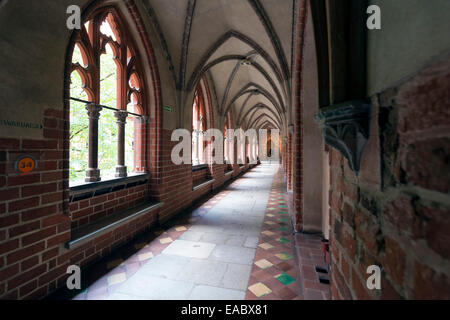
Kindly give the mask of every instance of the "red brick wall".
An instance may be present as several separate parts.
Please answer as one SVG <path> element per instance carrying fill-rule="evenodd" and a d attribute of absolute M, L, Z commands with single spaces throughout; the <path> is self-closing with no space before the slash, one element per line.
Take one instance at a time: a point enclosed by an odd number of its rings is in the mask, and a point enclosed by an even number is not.
<path fill-rule="evenodd" d="M 173 147 L 177 145 L 177 142 L 171 141 L 172 130 L 162 130 L 162 138 L 164 142 L 161 148 L 161 182 L 159 186 L 159 200 L 165 203 L 164 207 L 161 211 L 160 218 L 162 220 L 166 220 L 172 216 L 176 212 L 186 207 L 191 203 L 192 183 L 192 166 L 189 164 L 176 165 L 171 162 L 171 154 Z"/>
<path fill-rule="evenodd" d="M 181 210 L 185 209 L 192 204 L 192 202 L 213 189 L 220 187 L 226 182 L 227 178 L 225 178 L 223 168 L 227 165 L 211 165 L 207 168 L 196 172 L 192 172 L 192 166 L 189 164 L 176 165 L 171 162 L 171 153 L 173 148 L 178 142 L 171 141 L 172 130 L 162 130 L 162 135 L 164 143 L 162 143 L 161 153 L 162 157 L 161 166 L 162 177 L 158 192 L 160 201 L 165 202 L 159 217 L 160 221 L 165 221 Z M 199 178 L 209 176 L 212 171 L 212 178 L 215 179 L 213 186 L 208 185 L 193 191 L 194 181 Z M 235 173 L 240 172 L 236 164 Z M 241 170 L 247 169 L 247 166 Z"/>
<path fill-rule="evenodd" d="M 332 294 L 333 299 L 388 299 L 397 298 L 420 299 L 450 299 L 450 250 L 448 246 L 450 242 L 450 203 L 447 198 L 450 188 L 450 112 L 448 106 L 450 95 L 448 88 L 450 81 L 450 64 L 448 60 L 425 69 L 418 75 L 398 86 L 381 93 L 372 99 L 374 106 L 379 108 L 378 124 L 379 128 L 381 163 L 380 184 L 370 184 L 364 178 L 367 172 L 361 172 L 359 179 L 350 171 L 346 160 L 335 149 L 330 152 L 331 178 L 330 203 L 331 208 Z M 379 265 L 382 271 L 382 290 L 370 290 L 366 289 L 367 267 L 372 264 Z"/>
<path fill-rule="evenodd" d="M 103 215 L 112 213 L 141 201 L 147 197 L 147 185 L 142 185 L 70 204 L 69 211 L 74 221 L 65 215 L 63 207 L 69 196 L 63 186 L 63 147 L 61 138 L 54 139 L 53 133 L 63 127 L 65 122 L 62 111 L 47 110 L 45 114 L 44 140 L 32 140 L 0 139 L 0 298 L 5 299 L 29 299 L 42 297 L 65 284 L 67 266 L 74 264 L 84 266 L 104 256 L 120 245 L 151 226 L 159 220 L 165 221 L 206 193 L 222 185 L 226 181 L 223 169 L 226 165 L 212 165 L 214 176 L 217 180 L 213 186 L 208 186 L 192 191 L 192 165 L 174 165 L 170 159 L 171 150 L 176 143 L 170 141 L 171 132 L 163 129 L 163 136 L 160 185 L 157 193 L 150 196 L 165 203 L 161 209 L 113 230 L 73 250 L 68 250 L 63 247 L 71 236 L 71 227 L 79 226 Z M 13 164 L 8 159 L 17 152 L 39 154 L 39 167 L 33 174 L 22 176 L 11 172 Z M 86 217 L 81 215 L 87 209 Z M 63 135 L 59 132 L 56 137 Z"/>
<path fill-rule="evenodd" d="M 229 178 L 225 176 L 225 173 L 229 171 L 227 169 L 228 165 L 226 164 L 221 164 L 223 165 L 217 164 L 213 164 L 212 167 L 213 177 L 215 181 L 214 182 L 214 188 L 215 188 L 224 184 Z"/>
<path fill-rule="evenodd" d="M 71 222 L 69 217 L 63 214 L 63 208 L 69 193 L 64 190 L 63 175 L 63 135 L 64 121 L 62 111 L 47 109 L 45 113 L 43 133 L 45 139 L 37 140 L 0 139 L 0 287 L 0 298 L 5 299 L 24 299 L 41 297 L 63 284 L 69 264 L 83 265 L 108 253 L 112 249 L 152 224 L 155 220 L 155 215 L 147 215 L 117 229 L 74 250 L 64 250 L 64 244 L 70 239 Z M 134 197 L 143 193 L 144 185 L 122 191 L 123 196 L 119 198 L 120 191 L 106 196 L 101 196 L 87 201 L 93 213 L 92 217 L 101 211 L 99 207 L 106 208 L 111 204 L 104 197 L 117 199 L 116 209 L 123 205 L 120 201 L 135 201 Z M 16 153 L 35 155 L 39 166 L 32 174 L 22 175 L 15 172 L 13 161 Z M 101 200 L 105 200 L 103 203 L 93 204 Z"/>
<path fill-rule="evenodd" d="M 0 262 L 0 296 L 14 298 L 25 297 L 37 289 L 49 285 L 44 279 L 40 279 L 41 275 L 54 271 L 57 266 L 55 258 L 59 253 L 59 244 L 70 239 L 70 219 L 62 214 L 65 193 L 63 181 L 63 139 L 64 123 L 62 111 L 49 109 L 44 112 L 43 139 L 38 140 L 22 139 L 0 139 Z M 33 155 L 37 161 L 39 167 L 30 174 L 22 175 L 16 172 L 14 168 L 14 162 L 15 156 L 20 153 Z"/>
<path fill-rule="evenodd" d="M 147 191 L 148 187 L 147 185 L 142 185 L 133 187 L 90 198 L 90 199 L 81 200 L 71 203 L 69 208 L 72 224 L 72 228 L 77 228 L 122 210 L 133 207 L 143 202 L 147 199 L 148 195 Z"/>
<path fill-rule="evenodd" d="M 287 178 L 287 189 L 290 190 L 292 189 L 292 154 L 293 150 L 292 145 L 292 134 L 289 133 L 288 135 L 288 139 L 286 156 L 287 170 L 286 174 Z"/>
<path fill-rule="evenodd" d="M 42 276 L 44 278 L 51 280 L 59 277 L 60 279 L 57 284 L 57 287 L 65 286 L 65 273 L 68 265 L 77 265 L 82 267 L 110 253 L 113 249 L 130 240 L 137 235 L 147 229 L 152 227 L 156 223 L 158 212 L 151 212 L 153 213 L 146 214 L 115 229 L 105 234 L 86 243 L 79 247 L 72 250 L 63 250 L 62 254 L 58 257 L 57 262 L 61 266 L 59 270 Z"/>
<path fill-rule="evenodd" d="M 292 138 L 292 144 L 291 149 L 295 156 L 293 157 L 292 164 L 292 184 L 295 218 L 295 227 L 296 231 L 301 231 L 303 227 L 303 220 L 302 213 L 303 205 L 302 201 L 303 193 L 303 159 L 302 155 L 303 149 L 303 112 L 302 97 L 301 93 L 303 89 L 303 77 L 304 39 L 304 35 L 308 12 L 307 11 L 307 4 L 306 0 L 301 0 L 299 4 L 297 26 L 295 38 L 296 37 L 297 41 L 295 45 L 296 54 L 294 62 L 294 72 L 292 76 L 293 81 L 293 90 L 294 126 L 294 134 Z"/>
<path fill-rule="evenodd" d="M 287 149 L 288 149 L 287 143 L 283 143 L 281 158 L 282 160 L 282 165 L 284 173 L 284 176 L 286 176 L 288 180 L 288 153 Z"/>
<path fill-rule="evenodd" d="M 0 299 L 28 299 L 41 298 L 65 284 L 67 266 L 74 264 L 84 266 L 102 257 L 159 221 L 165 221 L 190 205 L 196 199 L 215 188 L 220 187 L 226 180 L 223 169 L 226 165 L 212 165 L 209 169 L 215 180 L 214 185 L 193 190 L 192 165 L 174 165 L 171 161 L 171 152 L 176 143 L 171 141 L 171 130 L 161 130 L 161 103 L 159 78 L 155 57 L 143 25 L 133 1 L 128 1 L 127 6 L 134 18 L 145 45 L 152 71 L 152 84 L 156 108 L 142 135 L 142 150 L 146 157 L 137 159 L 136 166 L 148 169 L 150 175 L 148 184 L 134 187 L 85 200 L 69 203 L 69 124 L 68 102 L 65 111 L 49 109 L 44 111 L 43 126 L 43 139 L 10 139 L 0 138 Z M 145 199 L 164 202 L 163 206 L 155 212 L 144 215 L 117 228 L 72 250 L 67 250 L 64 245 L 71 239 L 71 228 L 75 228 L 135 204 Z M 18 154 L 32 154 L 38 161 L 38 168 L 28 175 L 20 175 L 13 169 L 14 157 Z M 66 85 L 70 76 L 66 71 Z M 247 166 L 239 170 L 246 170 Z"/>
<path fill-rule="evenodd" d="M 202 182 L 205 182 L 208 177 L 210 176 L 208 168 L 203 168 L 203 169 L 195 171 L 192 172 L 192 176 L 193 184 L 195 185 Z"/>

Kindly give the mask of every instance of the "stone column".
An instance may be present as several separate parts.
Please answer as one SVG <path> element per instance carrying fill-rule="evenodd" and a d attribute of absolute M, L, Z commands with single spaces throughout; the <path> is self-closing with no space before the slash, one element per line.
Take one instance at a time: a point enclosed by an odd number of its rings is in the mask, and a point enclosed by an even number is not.
<path fill-rule="evenodd" d="M 295 129 L 294 125 L 290 124 L 288 128 L 288 156 L 287 160 L 288 166 L 288 174 L 287 172 L 288 178 L 288 190 L 292 190 L 293 186 L 293 165 L 294 165 L 293 161 L 295 161 L 294 147 L 293 142 L 294 144 L 293 136 L 294 138 Z"/>
<path fill-rule="evenodd" d="M 98 168 L 98 123 L 102 107 L 98 105 L 94 104 L 87 104 L 86 108 L 89 118 L 89 139 L 88 162 L 88 168 L 86 172 L 85 182 L 96 182 L 101 180 L 100 174 L 100 170 Z"/>
<path fill-rule="evenodd" d="M 248 145 L 249 147 L 249 141 L 248 137 L 244 135 L 244 163 L 245 165 L 249 164 L 249 150 Z"/>
<path fill-rule="evenodd" d="M 120 110 L 122 111 L 116 111 L 114 114 L 117 120 L 118 133 L 117 148 L 117 156 L 118 154 L 117 161 L 116 172 L 115 177 L 119 178 L 123 177 L 127 177 L 127 168 L 125 165 L 125 130 L 126 120 L 128 116 L 128 112 Z"/>
<path fill-rule="evenodd" d="M 135 168 L 137 168 L 138 172 L 148 172 L 147 163 L 147 141 L 151 140 L 149 130 L 147 126 L 149 122 L 149 116 L 142 116 L 137 119 L 137 121 L 135 117 L 135 129 L 138 125 L 138 130 L 139 134 L 137 136 L 140 138 L 137 140 L 135 140 Z"/>

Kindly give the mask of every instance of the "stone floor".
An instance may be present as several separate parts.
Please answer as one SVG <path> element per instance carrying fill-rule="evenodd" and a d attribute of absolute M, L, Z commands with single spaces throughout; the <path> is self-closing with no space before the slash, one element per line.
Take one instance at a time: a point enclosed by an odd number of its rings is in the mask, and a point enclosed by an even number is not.
<path fill-rule="evenodd" d="M 305 279 L 300 279 L 299 261 L 305 263 L 298 254 L 306 255 L 306 251 L 296 251 L 295 241 L 310 247 L 315 255 L 320 248 L 320 239 L 318 244 L 308 236 L 295 240 L 286 204 L 285 187 L 283 183 L 279 165 L 263 164 L 254 168 L 219 192 L 191 212 L 179 216 L 168 225 L 140 236 L 136 240 L 116 251 L 111 255 L 83 272 L 83 289 L 76 294 L 67 295 L 67 299 L 84 300 L 140 300 L 144 299 L 191 300 L 215 299 L 219 300 L 268 299 L 327 299 L 327 286 L 321 284 L 312 286 L 304 298 L 302 289 L 305 284 Z M 317 274 L 307 273 L 307 284 L 318 282 Z M 52 296 L 61 299 L 65 295 L 60 292 Z"/>
<path fill-rule="evenodd" d="M 292 225 L 289 217 L 285 191 L 285 184 L 283 183 L 280 171 L 278 171 L 273 178 L 267 206 L 265 210 L 265 215 L 255 256 L 248 288 L 246 296 L 246 299 L 250 300 L 283 299 L 281 300 L 303 299 L 296 256 Z"/>

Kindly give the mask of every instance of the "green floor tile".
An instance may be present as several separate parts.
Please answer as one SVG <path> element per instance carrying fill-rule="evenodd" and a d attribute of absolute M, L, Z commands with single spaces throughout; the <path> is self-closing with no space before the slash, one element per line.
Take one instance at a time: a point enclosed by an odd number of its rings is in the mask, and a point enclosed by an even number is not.
<path fill-rule="evenodd" d="M 284 273 L 277 276 L 276 275 L 276 279 L 284 285 L 288 285 L 296 281 L 296 279 L 285 273 Z"/>
<path fill-rule="evenodd" d="M 278 242 L 285 244 L 290 242 L 291 241 L 287 239 L 282 237 L 282 238 L 277 239 Z"/>

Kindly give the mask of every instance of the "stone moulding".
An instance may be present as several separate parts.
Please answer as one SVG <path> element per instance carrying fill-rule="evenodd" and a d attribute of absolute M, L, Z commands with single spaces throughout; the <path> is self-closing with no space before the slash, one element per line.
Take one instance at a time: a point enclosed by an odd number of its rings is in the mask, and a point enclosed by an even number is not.
<path fill-rule="evenodd" d="M 315 117 L 315 121 L 318 123 L 324 137 L 325 143 L 340 151 L 344 157 L 348 159 L 349 166 L 354 173 L 358 174 L 362 155 L 367 142 L 369 138 L 371 105 L 367 100 L 355 100 L 331 106 L 322 108 Z"/>

